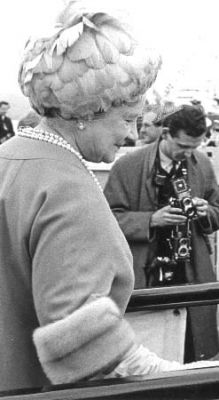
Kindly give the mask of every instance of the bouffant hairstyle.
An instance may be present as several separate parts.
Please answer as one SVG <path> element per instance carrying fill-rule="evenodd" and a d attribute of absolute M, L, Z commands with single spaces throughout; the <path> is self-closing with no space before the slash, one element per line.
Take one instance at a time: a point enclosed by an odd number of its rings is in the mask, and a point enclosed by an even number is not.
<path fill-rule="evenodd" d="M 188 136 L 197 137 L 201 136 L 207 130 L 205 114 L 203 112 L 200 108 L 201 107 L 187 105 L 183 105 L 179 111 L 168 117 L 164 120 L 163 126 L 167 127 L 171 136 L 173 137 L 177 136 L 179 130 L 184 130 Z"/>
<path fill-rule="evenodd" d="M 145 50 L 139 47 L 127 28 L 119 19 L 105 12 L 91 9 L 92 5 L 82 8 L 82 3 L 77 1 L 71 1 L 57 19 L 55 27 L 51 32 L 28 40 L 19 72 L 19 83 L 22 91 L 28 98 L 33 108 L 42 116 L 55 117 L 59 116 L 65 119 L 92 118 L 95 114 L 106 112 L 110 107 L 137 102 L 154 81 L 161 65 L 161 58 L 152 50 Z"/>

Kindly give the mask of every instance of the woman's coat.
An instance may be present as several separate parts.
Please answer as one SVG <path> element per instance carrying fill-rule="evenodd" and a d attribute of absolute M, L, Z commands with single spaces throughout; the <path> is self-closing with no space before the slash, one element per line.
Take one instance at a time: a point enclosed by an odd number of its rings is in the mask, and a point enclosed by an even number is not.
<path fill-rule="evenodd" d="M 125 239 L 115 219 L 103 194 L 81 162 L 70 152 L 51 144 L 17 136 L 0 147 L 0 272 L 0 391 L 20 388 L 41 387 L 46 384 L 55 383 L 74 382 L 97 373 L 118 362 L 134 341 L 134 333 L 123 317 L 133 288 L 132 256 Z"/>

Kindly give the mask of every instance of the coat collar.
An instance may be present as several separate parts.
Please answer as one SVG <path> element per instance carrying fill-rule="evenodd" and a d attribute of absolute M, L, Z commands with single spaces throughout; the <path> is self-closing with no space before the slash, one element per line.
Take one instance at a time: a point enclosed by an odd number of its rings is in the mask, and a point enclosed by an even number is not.
<path fill-rule="evenodd" d="M 0 146 L 0 158 L 13 159 L 21 160 L 42 159 L 50 159 L 62 161 L 68 161 L 76 163 L 79 165 L 82 165 L 78 158 L 73 156 L 71 152 L 64 149 L 58 146 L 49 143 L 22 137 L 16 135 L 11 139 L 4 144 Z"/>

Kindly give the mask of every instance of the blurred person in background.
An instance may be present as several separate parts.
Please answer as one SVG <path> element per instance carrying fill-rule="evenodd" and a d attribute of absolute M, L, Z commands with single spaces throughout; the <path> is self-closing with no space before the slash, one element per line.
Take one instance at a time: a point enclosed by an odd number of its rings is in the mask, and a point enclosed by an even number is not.
<path fill-rule="evenodd" d="M 153 105 L 147 104 L 144 108 L 142 117 L 139 117 L 137 123 L 137 127 L 139 135 L 139 140 L 138 138 L 136 145 L 140 146 L 151 143 L 155 141 L 159 138 L 163 131 L 163 127 L 162 125 L 165 118 L 173 112 L 174 112 L 176 108 L 172 102 L 167 102 L 163 104 L 155 104 Z"/>
<path fill-rule="evenodd" d="M 197 98 L 193 98 L 191 101 L 191 104 L 196 107 L 197 107 L 204 113 L 205 113 L 205 109 L 202 103 L 202 100 Z"/>
<path fill-rule="evenodd" d="M 212 124 L 208 127 L 206 137 L 205 145 L 208 146 L 213 147 L 217 147 L 219 144 L 219 120 L 213 120 Z"/>
<path fill-rule="evenodd" d="M 154 124 L 154 120 L 156 119 L 157 115 L 152 109 L 151 111 L 147 111 L 143 112 L 143 115 L 141 119 L 141 123 L 139 131 L 139 140 L 137 141 L 137 145 L 140 146 L 147 144 L 148 144 L 154 141 L 158 138 L 162 131 L 162 129 L 160 125 Z"/>
<path fill-rule="evenodd" d="M 10 118 L 6 115 L 10 107 L 9 103 L 5 101 L 0 101 L 0 144 L 4 143 L 6 141 L 15 135 L 13 124 Z"/>

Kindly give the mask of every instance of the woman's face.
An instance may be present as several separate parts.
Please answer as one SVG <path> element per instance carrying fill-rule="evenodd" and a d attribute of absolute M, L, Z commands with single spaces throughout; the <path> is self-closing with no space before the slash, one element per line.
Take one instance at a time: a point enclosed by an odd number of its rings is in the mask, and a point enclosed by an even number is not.
<path fill-rule="evenodd" d="M 109 163 L 114 161 L 116 153 L 120 147 L 124 145 L 127 138 L 131 138 L 135 140 L 138 138 L 136 124 L 137 118 L 142 111 L 142 101 L 132 106 L 123 106 L 111 108 L 104 116 L 86 123 L 86 129 L 78 133 L 76 141 L 77 142 L 77 146 L 80 152 L 86 160 L 94 162 L 104 162 Z"/>

